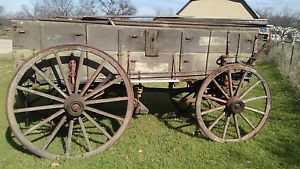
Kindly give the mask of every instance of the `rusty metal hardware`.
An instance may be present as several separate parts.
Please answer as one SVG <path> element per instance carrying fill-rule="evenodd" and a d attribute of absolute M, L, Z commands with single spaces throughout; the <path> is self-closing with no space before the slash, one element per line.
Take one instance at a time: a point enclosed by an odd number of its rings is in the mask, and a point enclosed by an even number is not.
<path fill-rule="evenodd" d="M 227 55 L 223 55 L 216 61 L 217 65 L 222 66 L 220 67 L 227 65 L 228 63 L 227 59 L 230 57 Z"/>
<path fill-rule="evenodd" d="M 27 32 L 24 30 L 19 30 L 18 33 L 21 34 L 25 34 Z"/>
<path fill-rule="evenodd" d="M 69 64 L 70 72 L 70 83 L 71 85 L 75 85 L 75 82 L 76 78 L 75 80 L 76 76 L 76 61 L 75 60 L 71 60 Z"/>
<path fill-rule="evenodd" d="M 75 35 L 76 37 L 80 37 L 85 36 L 81 33 L 76 33 Z"/>
<path fill-rule="evenodd" d="M 132 37 L 130 38 L 137 39 L 138 37 L 138 36 L 134 34 L 130 36 Z"/>
<path fill-rule="evenodd" d="M 193 37 L 186 37 L 185 40 L 189 41 L 193 39 Z"/>

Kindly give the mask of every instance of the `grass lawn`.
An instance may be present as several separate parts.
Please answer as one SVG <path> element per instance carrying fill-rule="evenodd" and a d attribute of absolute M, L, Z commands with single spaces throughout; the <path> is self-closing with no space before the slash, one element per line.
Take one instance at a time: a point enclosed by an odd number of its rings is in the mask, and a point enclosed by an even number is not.
<path fill-rule="evenodd" d="M 300 101 L 293 98 L 293 91 L 287 82 L 284 81 L 278 71 L 273 67 L 267 65 L 259 64 L 256 66 L 267 78 L 272 89 L 273 95 L 273 107 L 272 114 L 263 130 L 259 133 L 257 137 L 246 142 L 221 144 L 210 141 L 202 137 L 196 137 L 195 135 L 199 130 L 195 124 L 195 120 L 188 117 L 178 118 L 174 118 L 175 110 L 170 102 L 167 94 L 155 93 L 146 93 L 143 99 L 147 107 L 150 108 L 150 114 L 133 118 L 123 137 L 109 150 L 86 159 L 52 161 L 41 159 L 27 153 L 11 138 L 6 118 L 5 105 L 5 99 L 7 87 L 12 76 L 12 71 L 13 63 L 10 57 L 4 56 L 0 56 L 0 72 L 1 76 L 0 85 L 0 113 L 0 169 L 45 168 L 111 168 L 198 168 L 268 168 L 300 168 L 300 108 L 299 110 Z"/>

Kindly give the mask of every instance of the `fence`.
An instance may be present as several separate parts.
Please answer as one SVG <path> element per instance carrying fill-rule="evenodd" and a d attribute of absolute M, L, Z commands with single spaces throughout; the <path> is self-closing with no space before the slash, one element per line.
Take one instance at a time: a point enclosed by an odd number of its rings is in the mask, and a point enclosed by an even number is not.
<path fill-rule="evenodd" d="M 292 85 L 300 89 L 300 42 L 295 42 L 297 43 L 275 43 L 272 49 L 269 54 L 268 59 L 276 64 L 283 75 L 285 77 L 292 83 Z"/>

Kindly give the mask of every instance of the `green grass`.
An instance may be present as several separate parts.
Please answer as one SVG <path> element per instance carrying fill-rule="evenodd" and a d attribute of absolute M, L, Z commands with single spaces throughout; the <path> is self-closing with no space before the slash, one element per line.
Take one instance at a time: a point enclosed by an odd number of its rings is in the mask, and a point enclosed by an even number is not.
<path fill-rule="evenodd" d="M 200 131 L 195 124 L 195 120 L 188 117 L 175 118 L 174 108 L 170 102 L 167 94 L 157 93 L 146 93 L 143 99 L 145 104 L 150 110 L 150 114 L 133 118 L 128 128 L 121 139 L 109 150 L 86 159 L 50 161 L 36 157 L 27 153 L 11 137 L 8 128 L 5 112 L 5 96 L 9 81 L 12 76 L 12 69 L 13 64 L 10 57 L 0 56 L 0 69 L 1 73 L 0 90 L 0 168 L 5 169 L 14 168 L 18 169 L 27 168 L 74 168 L 158 168 L 242 168 L 300 168 L 300 118 L 299 101 L 292 98 L 294 91 L 275 68 L 267 65 L 259 64 L 256 66 L 267 78 L 271 86 L 273 94 L 273 105 L 272 114 L 263 130 L 259 133 L 257 137 L 246 142 L 223 144 L 213 142 L 201 137 L 196 137 Z"/>

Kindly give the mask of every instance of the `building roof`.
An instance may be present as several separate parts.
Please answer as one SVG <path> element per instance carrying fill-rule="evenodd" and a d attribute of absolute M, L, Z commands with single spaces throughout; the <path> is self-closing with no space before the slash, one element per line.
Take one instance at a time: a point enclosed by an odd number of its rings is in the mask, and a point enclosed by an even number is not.
<path fill-rule="evenodd" d="M 247 11 L 253 18 L 254 19 L 258 19 L 260 18 L 258 14 L 253 10 L 245 0 L 229 0 L 227 1 L 237 2 L 241 3 L 243 6 Z M 191 5 L 192 2 L 197 1 L 203 1 L 201 0 L 191 0 L 182 8 L 181 8 L 177 14 L 178 15 L 179 15 L 190 5 Z"/>

